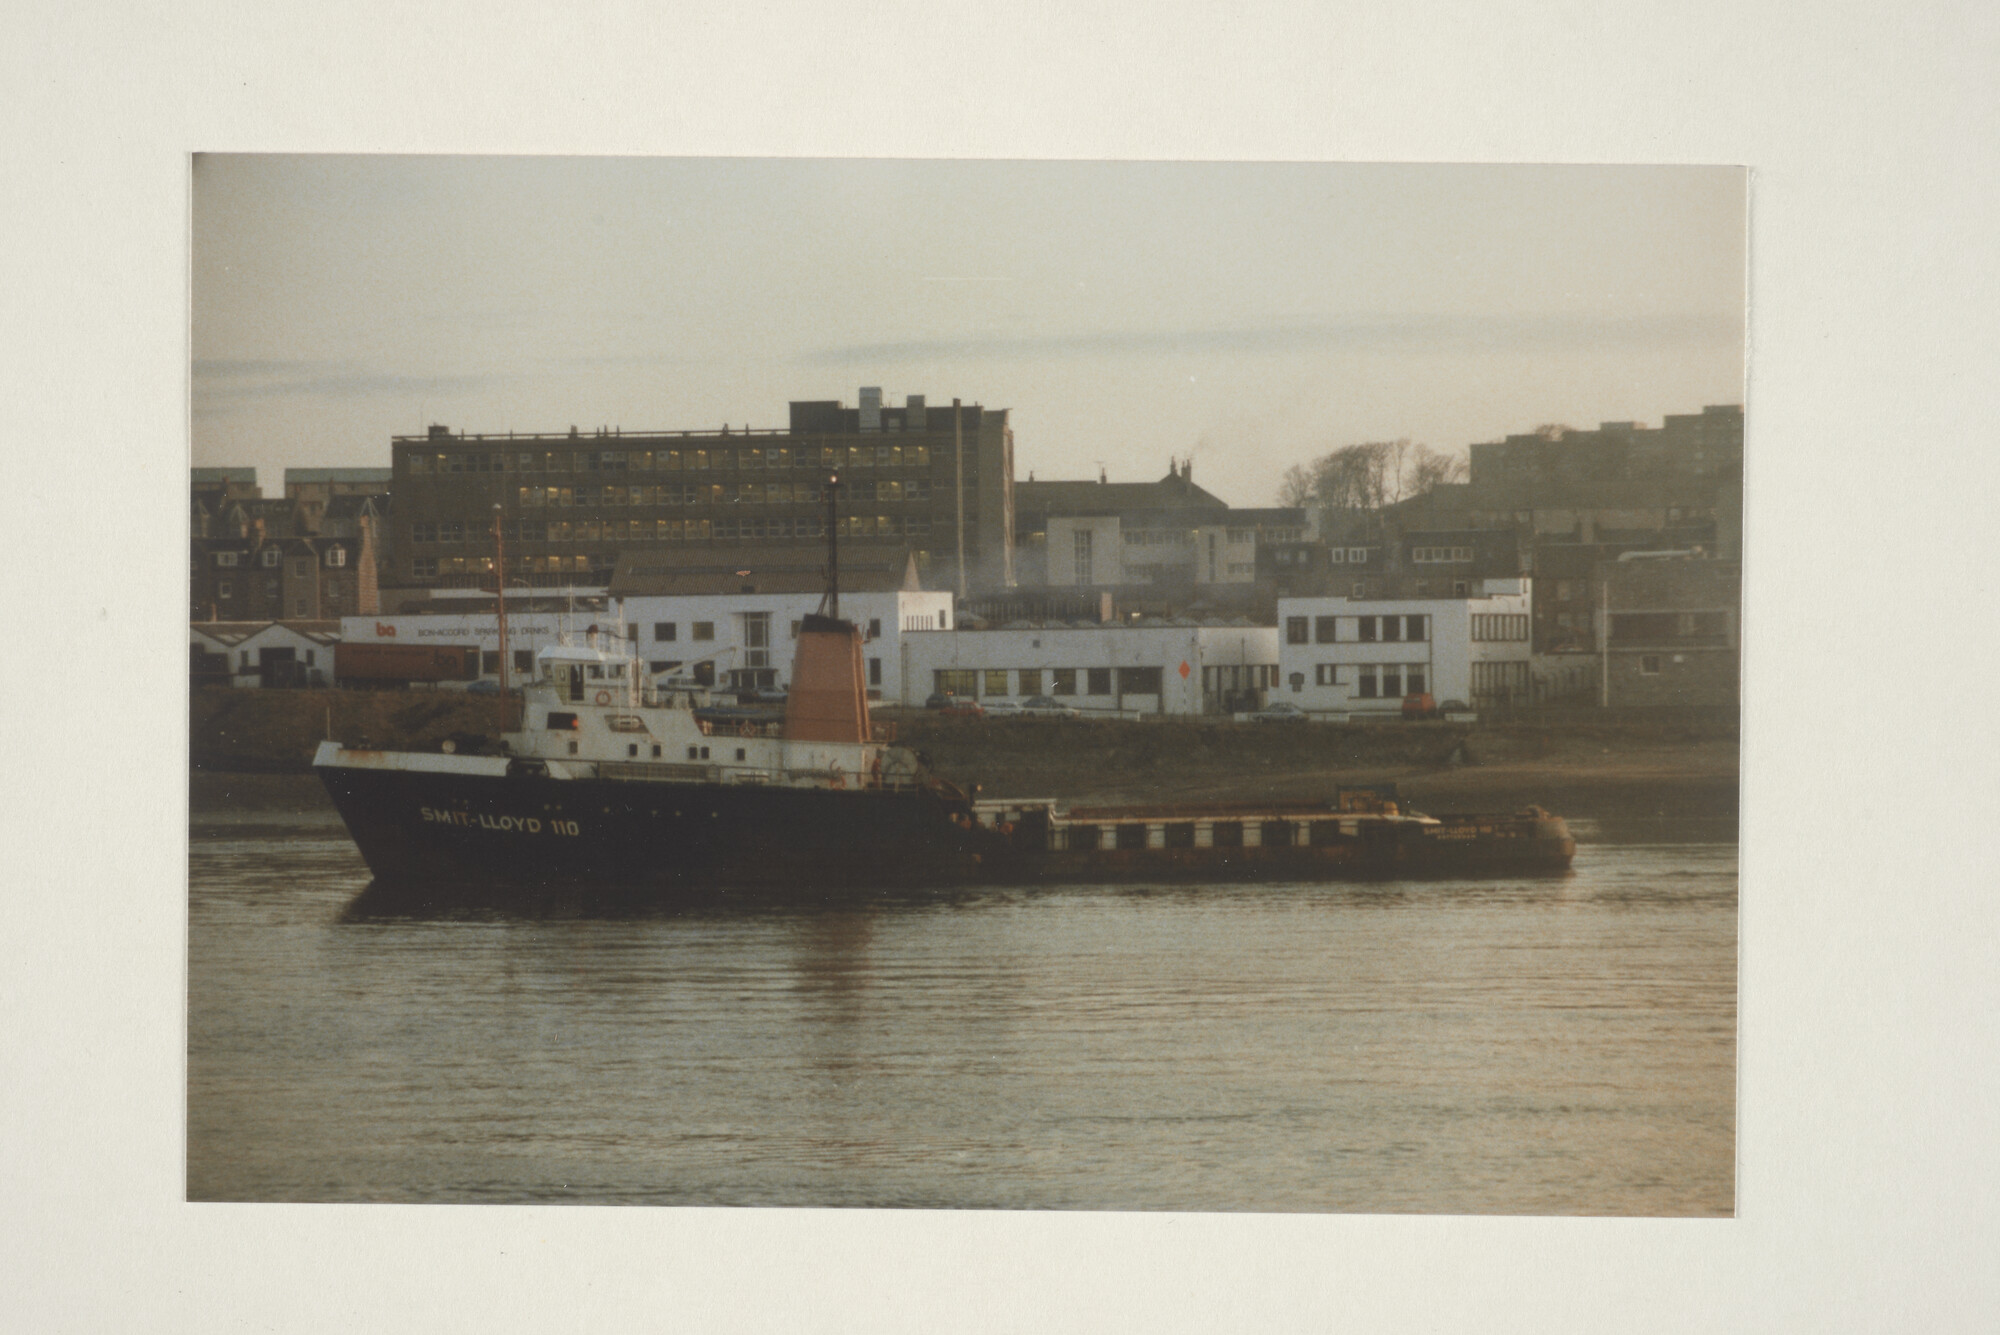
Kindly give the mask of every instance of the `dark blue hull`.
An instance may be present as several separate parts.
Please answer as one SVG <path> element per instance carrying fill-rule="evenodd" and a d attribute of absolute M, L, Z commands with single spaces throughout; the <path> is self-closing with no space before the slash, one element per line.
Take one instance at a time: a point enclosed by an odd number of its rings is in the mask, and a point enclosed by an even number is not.
<path fill-rule="evenodd" d="M 319 774 L 365 860 L 379 881 L 405 887 L 542 891 L 581 885 L 659 903 L 705 898 L 722 887 L 776 890 L 846 886 L 949 885 L 980 876 L 983 839 L 964 802 L 931 790 L 897 791 L 558 779 L 517 773 L 507 777 L 328 766 Z"/>

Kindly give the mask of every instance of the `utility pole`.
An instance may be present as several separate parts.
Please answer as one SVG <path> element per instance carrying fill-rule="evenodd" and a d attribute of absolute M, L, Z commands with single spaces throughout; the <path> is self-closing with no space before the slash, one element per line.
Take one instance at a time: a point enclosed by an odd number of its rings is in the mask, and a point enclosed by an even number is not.
<path fill-rule="evenodd" d="M 968 590 L 965 551 L 965 523 L 962 413 L 958 397 L 953 399 L 956 487 L 957 596 L 961 602 L 968 598 Z"/>
<path fill-rule="evenodd" d="M 1600 606 L 1598 620 L 1598 632 L 1600 648 L 1601 677 L 1600 705 L 1604 708 L 1609 708 L 1609 664 L 1608 571 L 1601 557 L 1598 563 L 1600 586 Z"/>

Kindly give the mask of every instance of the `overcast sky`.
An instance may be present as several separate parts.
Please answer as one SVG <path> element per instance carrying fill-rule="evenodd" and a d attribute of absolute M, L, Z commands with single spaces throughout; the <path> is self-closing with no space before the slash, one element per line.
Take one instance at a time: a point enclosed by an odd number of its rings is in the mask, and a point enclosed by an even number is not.
<path fill-rule="evenodd" d="M 1584 427 L 1742 401 L 1745 175 L 1735 168 L 1425 166 L 788 160 L 207 156 L 194 164 L 192 463 L 255 466 L 267 495 L 280 494 L 285 467 L 387 465 L 390 439 L 436 422 L 476 432 L 784 426 L 790 399 L 855 399 L 858 386 L 1013 409 L 1019 476 L 1145 479 L 1192 455 L 1196 480 L 1237 506 L 1271 504 L 1283 469 L 1342 443 L 1406 437 L 1449 451 L 1556 420 Z"/>

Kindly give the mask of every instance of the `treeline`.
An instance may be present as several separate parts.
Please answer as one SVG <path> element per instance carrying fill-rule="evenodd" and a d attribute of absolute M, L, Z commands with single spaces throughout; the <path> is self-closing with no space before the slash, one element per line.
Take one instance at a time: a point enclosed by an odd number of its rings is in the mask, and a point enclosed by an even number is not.
<path fill-rule="evenodd" d="M 1336 449 L 1307 463 L 1294 465 L 1281 477 L 1279 505 L 1319 510 L 1324 518 L 1377 513 L 1387 507 L 1434 491 L 1441 486 L 1466 480 L 1468 467 L 1464 458 L 1436 451 L 1423 444 L 1404 440 L 1355 444 Z"/>

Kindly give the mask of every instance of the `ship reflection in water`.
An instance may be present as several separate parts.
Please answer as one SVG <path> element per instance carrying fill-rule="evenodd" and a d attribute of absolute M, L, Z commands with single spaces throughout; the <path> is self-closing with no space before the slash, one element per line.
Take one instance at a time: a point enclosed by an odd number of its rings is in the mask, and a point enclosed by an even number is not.
<path fill-rule="evenodd" d="M 1466 882 L 959 890 L 941 895 L 738 896 L 674 914 L 650 910 L 606 887 L 477 904 L 366 883 L 366 873 L 341 829 L 222 824 L 198 828 L 191 846 L 188 1184 L 192 1199 L 1717 1215 L 1733 1210 L 1736 860 L 1734 843 L 1588 843 L 1568 878 Z"/>

